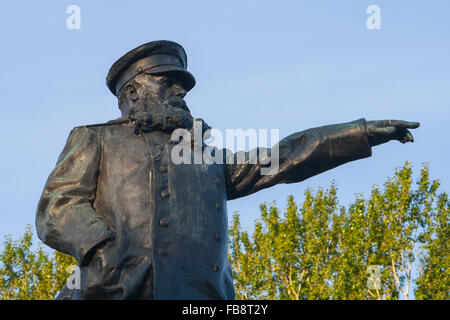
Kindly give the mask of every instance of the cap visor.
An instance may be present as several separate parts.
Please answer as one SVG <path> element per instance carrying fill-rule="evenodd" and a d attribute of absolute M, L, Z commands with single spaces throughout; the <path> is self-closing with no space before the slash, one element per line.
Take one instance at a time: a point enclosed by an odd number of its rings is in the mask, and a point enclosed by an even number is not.
<path fill-rule="evenodd" d="M 154 68 L 152 70 L 144 72 L 147 74 L 157 75 L 160 74 L 169 75 L 175 78 L 183 87 L 186 91 L 190 90 L 194 87 L 196 82 L 194 76 L 189 72 L 181 68 L 177 68 L 172 66 L 162 66 Z"/>

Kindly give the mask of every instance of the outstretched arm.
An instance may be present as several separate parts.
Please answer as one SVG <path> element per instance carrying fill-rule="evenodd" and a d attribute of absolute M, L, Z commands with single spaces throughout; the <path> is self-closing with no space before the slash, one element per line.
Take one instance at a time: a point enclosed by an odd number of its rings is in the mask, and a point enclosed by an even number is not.
<path fill-rule="evenodd" d="M 83 126 L 72 130 L 65 147 L 59 158 L 56 166 L 48 178 L 38 205 L 36 216 L 36 225 L 39 238 L 50 247 L 73 256 L 83 265 L 95 248 L 114 236 L 103 219 L 98 215 L 92 205 L 95 195 L 102 151 L 101 145 L 93 131 Z"/>
<path fill-rule="evenodd" d="M 279 155 L 278 154 L 279 164 L 278 169 L 271 175 L 261 175 L 261 169 L 269 165 L 251 164 L 249 157 L 251 151 L 246 153 L 245 162 L 240 164 L 236 162 L 239 152 L 232 155 L 233 163 L 227 160 L 228 186 L 228 199 L 234 199 L 245 196 L 280 183 L 293 183 L 302 181 L 308 178 L 348 162 L 371 156 L 371 147 L 393 140 L 398 140 L 404 143 L 413 140 L 412 136 L 408 129 L 417 128 L 419 123 L 391 120 L 366 122 L 364 118 L 353 122 L 331 125 L 310 129 L 293 134 L 281 140 L 278 145 Z M 273 149 L 266 150 L 262 148 L 257 148 L 257 154 L 272 153 L 274 157 Z"/>

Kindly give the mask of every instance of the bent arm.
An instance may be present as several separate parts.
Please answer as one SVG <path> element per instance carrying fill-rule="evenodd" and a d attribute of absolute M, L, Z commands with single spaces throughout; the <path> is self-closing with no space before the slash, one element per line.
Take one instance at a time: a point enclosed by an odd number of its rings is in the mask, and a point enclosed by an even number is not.
<path fill-rule="evenodd" d="M 82 264 L 90 251 L 99 244 L 113 236 L 103 218 L 97 214 L 92 204 L 95 197 L 102 150 L 101 146 L 94 132 L 84 127 L 78 127 L 72 131 L 54 169 L 48 178 L 38 205 L 36 216 L 36 224 L 38 236 L 44 243 L 57 250 L 72 255 Z"/>
<path fill-rule="evenodd" d="M 241 164 L 236 164 L 239 152 L 232 155 L 233 163 L 230 165 L 231 159 L 227 159 L 228 184 L 227 193 L 229 200 L 245 196 L 280 183 L 291 183 L 298 182 L 348 162 L 371 156 L 371 148 L 368 141 L 365 118 L 347 123 L 323 126 L 295 133 L 283 139 L 271 149 L 257 148 L 258 164 L 253 164 L 248 155 L 251 151 L 246 153 L 245 162 Z M 261 169 L 270 166 L 274 160 L 272 158 L 269 165 L 260 164 L 265 162 L 261 155 L 268 154 L 268 158 L 277 156 L 275 151 L 278 147 L 279 166 L 271 175 L 261 175 Z"/>

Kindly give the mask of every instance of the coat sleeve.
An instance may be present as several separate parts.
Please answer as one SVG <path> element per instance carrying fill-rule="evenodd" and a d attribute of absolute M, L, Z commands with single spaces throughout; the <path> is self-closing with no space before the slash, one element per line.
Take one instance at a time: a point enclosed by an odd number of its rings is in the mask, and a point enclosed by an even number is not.
<path fill-rule="evenodd" d="M 36 224 L 38 236 L 44 243 L 57 250 L 72 255 L 81 263 L 90 251 L 98 244 L 114 236 L 102 217 L 98 215 L 93 207 L 93 203 L 95 196 L 102 152 L 102 147 L 95 132 L 85 127 L 79 127 L 72 130 L 54 169 L 48 178 L 38 205 L 36 216 Z"/>
<path fill-rule="evenodd" d="M 227 163 L 226 168 L 227 178 L 227 196 L 228 200 L 239 198 L 280 183 L 291 183 L 298 182 L 348 162 L 371 156 L 371 148 L 368 141 L 365 118 L 347 123 L 324 126 L 295 133 L 281 140 L 278 144 L 278 151 L 279 167 L 268 175 L 261 175 L 261 169 L 273 165 L 273 159 L 269 161 L 270 156 L 277 157 L 273 149 L 257 148 L 255 153 L 258 157 L 258 162 L 252 161 L 251 151 L 245 153 L 245 158 L 238 152 L 226 157 Z M 238 164 L 239 155 L 246 160 Z M 261 159 L 267 159 L 261 163 Z"/>

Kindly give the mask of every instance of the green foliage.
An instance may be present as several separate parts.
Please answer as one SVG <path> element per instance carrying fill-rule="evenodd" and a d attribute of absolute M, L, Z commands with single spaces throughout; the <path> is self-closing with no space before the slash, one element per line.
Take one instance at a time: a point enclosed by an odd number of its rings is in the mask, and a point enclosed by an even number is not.
<path fill-rule="evenodd" d="M 439 181 L 429 179 L 428 165 L 422 167 L 419 179 L 413 188 L 411 163 L 406 163 L 395 171 L 394 177 L 387 180 L 382 188 L 374 186 L 368 199 L 360 195 L 347 207 L 338 205 L 336 184 L 332 184 L 328 190 L 319 189 L 315 194 L 310 190 L 305 191 L 305 200 L 300 207 L 295 202 L 293 196 L 288 197 L 286 210 L 281 214 L 275 204 L 260 206 L 260 218 L 256 221 L 254 233 L 250 234 L 241 227 L 238 214 L 234 214 L 230 230 L 229 256 L 234 275 L 237 299 L 411 299 L 411 288 L 415 283 L 414 298 L 419 299 L 439 299 L 448 300 L 450 296 L 449 223 L 450 201 L 446 193 L 438 193 Z M 0 257 L 0 299 L 53 299 L 65 284 L 76 261 L 71 257 L 56 251 L 48 255 L 40 246 L 37 251 L 32 251 L 32 233 L 29 225 L 24 235 L 18 242 L 7 236 Z M 374 276 L 373 270 L 379 271 L 379 284 Z"/>
<path fill-rule="evenodd" d="M 426 225 L 427 231 L 423 238 L 424 248 L 429 253 L 422 258 L 420 277 L 417 280 L 417 288 L 415 292 L 416 299 L 432 299 L 449 300 L 450 273 L 448 268 L 450 264 L 449 249 L 450 233 L 449 222 L 450 202 L 446 193 L 439 196 L 436 215 L 434 219 L 430 219 Z"/>
<path fill-rule="evenodd" d="M 411 164 L 406 162 L 404 166 L 396 170 L 394 177 L 387 180 L 382 190 L 375 185 L 368 200 L 360 195 L 348 207 L 338 206 L 336 185 L 332 184 L 328 190 L 319 189 L 315 194 L 310 190 L 306 190 L 304 204 L 298 209 L 293 197 L 289 195 L 286 209 L 282 217 L 275 204 L 268 206 L 264 204 L 260 206 L 260 218 L 256 221 L 255 230 L 251 235 L 240 227 L 239 214 L 235 214 L 230 229 L 230 260 L 234 273 L 237 299 L 411 299 L 411 286 L 416 282 L 415 299 L 449 299 L 450 279 L 449 268 L 449 230 L 448 226 L 450 202 L 446 193 L 438 194 L 439 181 L 430 181 L 428 166 L 424 165 L 415 189 L 413 189 Z M 413 275 L 414 269 L 421 269 L 420 273 L 414 280 Z"/>
<path fill-rule="evenodd" d="M 14 241 L 11 237 L 7 237 L 4 243 L 4 248 L 0 255 L 0 300 L 44 300 L 53 299 L 65 284 L 71 273 L 71 266 L 77 265 L 75 259 L 70 256 L 55 251 L 53 255 L 49 255 L 40 247 L 37 251 L 33 252 L 32 247 L 32 235 L 31 226 L 28 226 L 24 235 L 19 241 Z"/>

